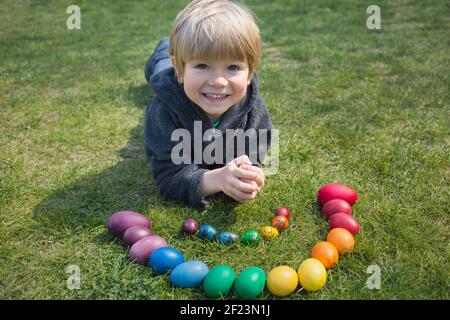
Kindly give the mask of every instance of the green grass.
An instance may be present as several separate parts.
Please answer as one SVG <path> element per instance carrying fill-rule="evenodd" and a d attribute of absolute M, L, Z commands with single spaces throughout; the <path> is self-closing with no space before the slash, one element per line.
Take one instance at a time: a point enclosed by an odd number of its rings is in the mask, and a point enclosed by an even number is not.
<path fill-rule="evenodd" d="M 153 220 L 155 231 L 184 253 L 187 259 L 201 259 L 211 267 L 220 263 L 228 264 L 238 272 L 253 264 L 267 270 L 283 264 L 296 268 L 308 256 L 313 245 L 326 238 L 327 226 L 315 203 L 315 194 L 321 185 L 333 181 L 353 186 L 361 196 L 353 212 L 362 226 L 355 251 L 330 271 L 327 285 L 317 293 L 296 292 L 288 299 L 449 299 L 449 88 L 450 60 L 449 49 L 450 7 L 443 2 L 381 1 L 382 29 L 374 32 L 366 28 L 366 4 L 356 1 L 245 1 L 257 16 L 264 43 L 263 59 L 258 69 L 262 92 L 276 128 L 280 128 L 280 169 L 278 174 L 268 177 L 264 191 L 250 204 L 237 204 L 220 200 L 204 211 L 166 200 L 157 193 L 143 149 L 143 112 L 151 97 L 143 76 L 143 65 L 159 39 L 169 33 L 171 22 L 188 1 L 128 1 L 123 4 L 107 1 L 78 1 L 81 11 L 81 30 L 66 30 L 67 2 L 59 1 L 7 1 L 0 9 L 0 219 L 0 299 L 205 299 L 202 289 L 171 288 L 167 275 L 155 275 L 146 267 L 130 263 L 124 248 L 105 231 L 105 220 L 115 211 L 127 209 L 143 212 Z M 179 228 L 185 218 L 192 216 L 202 223 L 209 223 L 221 230 L 240 232 L 268 224 L 276 207 L 288 206 L 293 213 L 290 229 L 280 237 L 253 247 L 238 245 L 226 247 L 180 236 Z M 381 290 L 366 289 L 367 267 L 373 263 L 381 267 Z M 77 264 L 81 270 L 81 290 L 68 290 L 66 267 Z M 266 289 L 263 298 L 273 299 Z"/>

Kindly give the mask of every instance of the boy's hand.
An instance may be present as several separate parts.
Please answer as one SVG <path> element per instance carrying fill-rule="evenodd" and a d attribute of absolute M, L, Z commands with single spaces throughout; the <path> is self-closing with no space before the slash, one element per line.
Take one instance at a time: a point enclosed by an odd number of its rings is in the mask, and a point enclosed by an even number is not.
<path fill-rule="evenodd" d="M 221 169 L 221 183 L 221 190 L 226 194 L 235 200 L 239 202 L 247 202 L 254 199 L 256 195 L 260 188 L 256 181 L 258 173 L 252 170 L 247 170 L 239 167 L 234 160 L 233 160 Z"/>
<path fill-rule="evenodd" d="M 254 172 L 258 174 L 257 175 L 254 181 L 257 183 L 258 187 L 258 192 L 261 190 L 264 185 L 265 176 L 262 169 L 258 167 L 252 165 L 252 163 L 246 154 L 237 158 L 232 161 L 233 162 L 240 168 L 244 169 L 245 170 L 249 170 Z M 251 181 L 247 179 L 242 179 L 241 177 L 241 180 L 247 183 L 251 183 Z"/>

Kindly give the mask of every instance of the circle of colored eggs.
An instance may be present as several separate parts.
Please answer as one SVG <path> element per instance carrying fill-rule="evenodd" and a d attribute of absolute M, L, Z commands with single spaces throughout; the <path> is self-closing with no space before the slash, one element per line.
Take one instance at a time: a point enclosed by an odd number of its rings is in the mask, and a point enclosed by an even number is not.
<path fill-rule="evenodd" d="M 254 299 L 261 295 L 265 286 L 266 280 L 266 274 L 261 268 L 257 267 L 248 267 L 241 272 L 238 276 L 235 281 L 234 288 L 239 297 L 246 299 Z"/>
<path fill-rule="evenodd" d="M 186 288 L 194 288 L 200 286 L 202 282 L 208 273 L 209 270 L 205 263 L 197 260 L 191 260 L 180 264 L 175 267 L 171 272 L 169 277 L 172 284 L 179 287 Z"/>
<path fill-rule="evenodd" d="M 170 247 L 162 247 L 157 249 L 150 255 L 149 259 L 149 263 L 153 270 L 161 274 L 163 274 L 173 269 L 177 266 L 185 261 L 184 257 L 181 252 L 174 248 Z"/>
<path fill-rule="evenodd" d="M 226 245 L 233 243 L 239 240 L 239 236 L 235 233 L 229 232 L 224 232 L 219 235 L 219 242 Z"/>
<path fill-rule="evenodd" d="M 259 229 L 261 236 L 265 239 L 271 239 L 277 237 L 279 234 L 278 230 L 275 228 L 271 226 L 264 226 Z"/>
<path fill-rule="evenodd" d="M 199 230 L 199 237 L 202 239 L 211 240 L 215 240 L 217 236 L 218 233 L 216 229 L 210 225 L 202 225 Z"/>
<path fill-rule="evenodd" d="M 261 236 L 259 232 L 255 230 L 251 230 L 244 232 L 241 236 L 241 241 L 246 244 L 256 244 L 261 240 Z"/>
<path fill-rule="evenodd" d="M 167 243 L 164 238 L 156 235 L 152 235 L 143 238 L 138 241 L 132 245 L 129 251 L 129 258 L 133 261 L 142 264 L 147 264 L 149 260 L 149 256 L 151 255 L 153 251 L 161 247 L 166 247 Z"/>
<path fill-rule="evenodd" d="M 272 226 L 278 230 L 280 232 L 287 229 L 289 225 L 289 221 L 288 220 L 285 216 L 280 215 L 276 215 L 272 220 Z"/>
<path fill-rule="evenodd" d="M 230 267 L 226 265 L 217 265 L 209 271 L 203 281 L 203 288 L 207 296 L 215 299 L 226 296 L 228 294 L 232 287 L 236 277 L 234 270 Z"/>
<path fill-rule="evenodd" d="M 328 234 L 327 238 L 327 242 L 329 242 L 335 246 L 340 254 L 343 255 L 350 253 L 353 249 L 355 244 L 355 240 L 353 236 L 348 230 L 341 228 L 333 228 Z"/>
<path fill-rule="evenodd" d="M 196 233 L 198 231 L 199 227 L 198 223 L 193 219 L 191 218 L 189 218 L 185 220 L 182 227 L 182 231 L 186 234 L 188 235 L 192 235 Z"/>
<path fill-rule="evenodd" d="M 296 271 L 292 268 L 288 266 L 278 266 L 270 271 L 267 277 L 267 288 L 273 295 L 277 296 L 282 297 L 286 296 L 290 294 L 297 288 L 298 282 L 298 276 Z"/>
<path fill-rule="evenodd" d="M 321 241 L 316 244 L 313 248 L 311 252 L 311 257 L 316 259 L 320 261 L 324 266 L 327 270 L 331 268 L 336 264 L 338 263 L 339 257 L 339 253 L 335 246 L 334 245 L 330 243 L 325 241 Z"/>
<path fill-rule="evenodd" d="M 291 215 L 290 211 L 287 208 L 281 207 L 276 211 L 275 215 L 280 215 L 284 216 L 289 220 Z"/>
<path fill-rule="evenodd" d="M 349 203 L 344 200 L 340 199 L 334 199 L 329 201 L 323 206 L 322 211 L 324 217 L 328 220 L 333 214 L 341 212 L 351 215 L 352 215 L 352 207 Z"/>
<path fill-rule="evenodd" d="M 327 275 L 326 270 L 323 264 L 318 260 L 314 258 L 308 258 L 301 263 L 297 271 L 300 284 L 305 290 L 310 291 L 317 291 L 321 289 L 325 284 L 327 279 Z"/>
<path fill-rule="evenodd" d="M 329 222 L 329 227 L 330 229 L 339 228 L 343 228 L 347 230 L 353 234 L 358 234 L 360 231 L 360 226 L 359 224 L 354 217 L 345 213 L 335 213 L 330 217 Z"/>

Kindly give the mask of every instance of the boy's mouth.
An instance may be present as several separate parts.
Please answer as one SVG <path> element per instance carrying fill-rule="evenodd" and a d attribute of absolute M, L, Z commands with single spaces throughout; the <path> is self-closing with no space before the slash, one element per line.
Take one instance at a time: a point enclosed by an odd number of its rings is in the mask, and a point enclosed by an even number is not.
<path fill-rule="evenodd" d="M 217 94 L 207 93 L 203 93 L 201 94 L 209 100 L 218 101 L 223 100 L 230 96 L 229 94 Z"/>

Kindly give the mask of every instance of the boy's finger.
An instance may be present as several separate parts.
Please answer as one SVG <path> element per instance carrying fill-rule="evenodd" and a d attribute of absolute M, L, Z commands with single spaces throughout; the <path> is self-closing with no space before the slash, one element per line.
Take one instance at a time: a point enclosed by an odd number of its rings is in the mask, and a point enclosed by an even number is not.
<path fill-rule="evenodd" d="M 240 191 L 243 192 L 251 193 L 257 191 L 259 187 L 258 186 L 254 181 L 250 180 L 252 182 L 248 183 L 243 181 L 239 179 L 236 179 L 233 184 L 234 187 Z"/>
<path fill-rule="evenodd" d="M 247 179 L 254 180 L 256 177 L 257 173 L 249 170 L 245 170 L 241 168 L 237 168 L 235 171 L 235 176 L 242 179 Z"/>
<path fill-rule="evenodd" d="M 249 166 L 245 165 L 246 166 L 242 166 L 239 168 L 254 172 L 256 173 L 255 181 L 256 181 L 259 187 L 263 187 L 264 185 L 264 180 L 265 178 L 263 173 L 261 169 L 257 167 L 253 166 Z"/>

